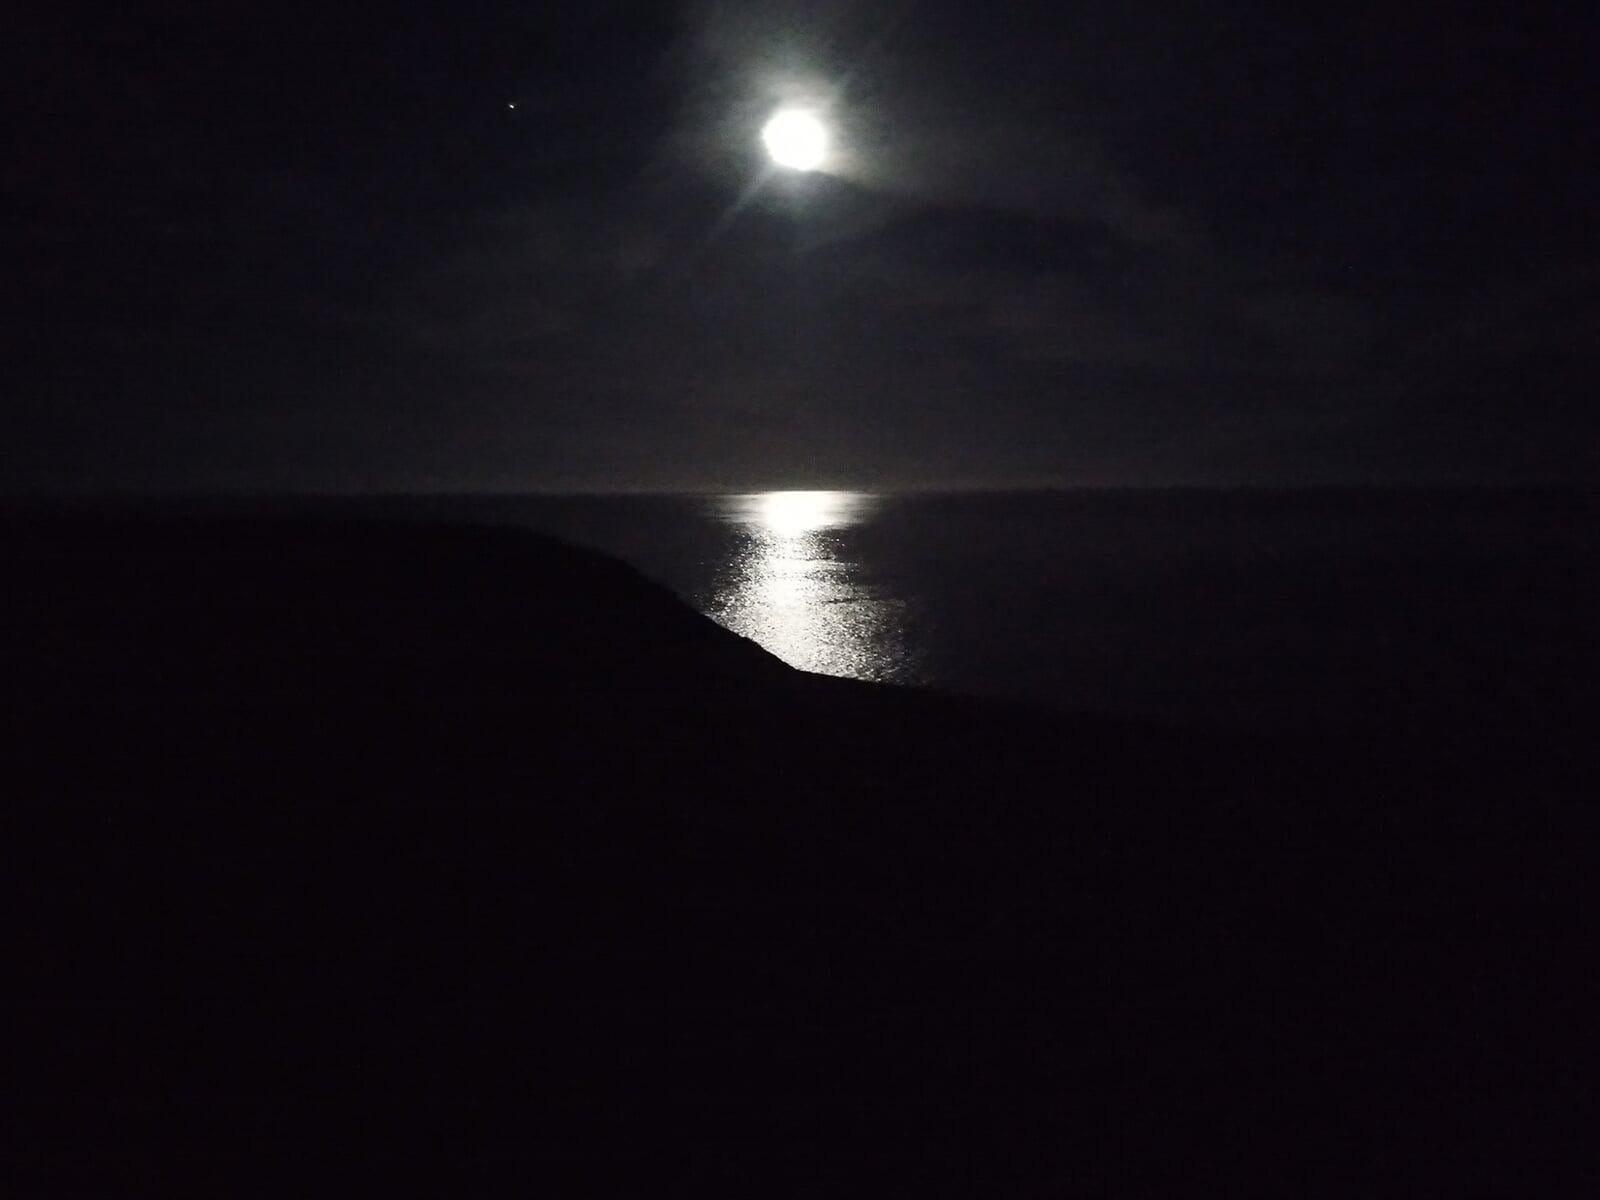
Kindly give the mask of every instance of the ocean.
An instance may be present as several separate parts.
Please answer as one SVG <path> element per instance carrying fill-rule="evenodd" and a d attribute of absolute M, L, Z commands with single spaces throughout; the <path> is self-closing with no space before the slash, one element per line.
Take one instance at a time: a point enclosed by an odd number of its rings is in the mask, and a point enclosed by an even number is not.
<path fill-rule="evenodd" d="M 1303 491 L 1156 490 L 906 495 L 835 491 L 703 496 L 436 496 L 384 502 L 429 515 L 508 524 L 554 535 L 617 555 L 719 622 L 803 670 L 1203 727 L 1304 730 L 1438 728 L 1580 737 L 1600 664 L 1600 497 L 1590 493 L 1541 491 Z"/>

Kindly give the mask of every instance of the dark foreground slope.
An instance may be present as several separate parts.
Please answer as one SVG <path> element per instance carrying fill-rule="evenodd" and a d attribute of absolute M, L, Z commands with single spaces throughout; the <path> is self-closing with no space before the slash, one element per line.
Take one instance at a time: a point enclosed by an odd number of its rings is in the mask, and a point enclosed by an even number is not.
<path fill-rule="evenodd" d="M 1595 1184 L 1593 820 L 1576 773 L 1548 780 L 1525 763 L 1395 747 L 1229 742 L 808 677 L 719 629 L 616 562 L 519 533 L 330 522 L 149 522 L 31 517 L 5 528 L 6 874 L 11 1055 L 1 1164 L 10 1194 L 749 1194 L 774 1195 L 1575 1194 Z"/>

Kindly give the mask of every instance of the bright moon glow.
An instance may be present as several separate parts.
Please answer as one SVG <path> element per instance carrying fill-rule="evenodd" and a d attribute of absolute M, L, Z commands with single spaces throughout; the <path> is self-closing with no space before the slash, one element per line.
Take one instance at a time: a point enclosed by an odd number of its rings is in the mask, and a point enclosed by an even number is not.
<path fill-rule="evenodd" d="M 789 109 L 780 111 L 769 120 L 762 130 L 762 139 L 773 160 L 779 165 L 800 171 L 816 170 L 824 161 L 828 147 L 828 134 L 821 122 L 812 114 L 803 110 Z"/>

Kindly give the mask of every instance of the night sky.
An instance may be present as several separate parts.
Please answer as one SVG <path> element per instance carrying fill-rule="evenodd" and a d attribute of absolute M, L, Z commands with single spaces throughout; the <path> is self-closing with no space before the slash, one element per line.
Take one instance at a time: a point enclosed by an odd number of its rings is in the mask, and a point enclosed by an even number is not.
<path fill-rule="evenodd" d="M 1600 45 L 1578 6 L 1345 4 L 1123 2 L 487 4 L 332 4 L 39 5 L 7 30 L 6 105 L 17 125 L 3 159 L 10 310 L 0 482 L 5 488 L 668 490 L 708 488 L 1587 481 L 1600 463 L 1600 249 L 1596 237 Z M 758 133 L 783 103 L 826 107 L 838 153 L 824 173 L 774 172 Z"/>

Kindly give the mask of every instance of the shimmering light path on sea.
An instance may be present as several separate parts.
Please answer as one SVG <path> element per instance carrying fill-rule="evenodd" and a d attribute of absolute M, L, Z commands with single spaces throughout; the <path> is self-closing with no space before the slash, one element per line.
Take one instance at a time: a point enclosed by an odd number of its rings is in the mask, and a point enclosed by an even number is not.
<path fill-rule="evenodd" d="M 902 602 L 876 593 L 863 578 L 861 567 L 849 557 L 844 540 L 849 529 L 871 519 L 880 499 L 868 493 L 829 491 L 755 493 L 717 497 L 710 501 L 716 516 L 741 530 L 741 544 L 717 583 L 708 614 L 729 629 L 751 639 L 794 667 L 824 674 L 882 681 L 910 682 L 913 675 L 901 630 Z"/>

